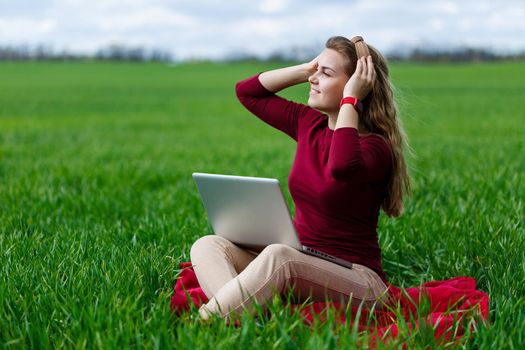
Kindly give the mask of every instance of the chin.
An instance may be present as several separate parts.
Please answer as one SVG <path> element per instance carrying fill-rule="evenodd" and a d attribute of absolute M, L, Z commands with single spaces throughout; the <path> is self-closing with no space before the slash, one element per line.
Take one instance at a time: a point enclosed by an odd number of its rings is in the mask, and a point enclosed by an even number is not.
<path fill-rule="evenodd" d="M 309 99 L 307 105 L 313 108 L 320 110 L 323 107 L 321 106 L 317 103 L 313 101 L 310 100 L 312 99 Z"/>

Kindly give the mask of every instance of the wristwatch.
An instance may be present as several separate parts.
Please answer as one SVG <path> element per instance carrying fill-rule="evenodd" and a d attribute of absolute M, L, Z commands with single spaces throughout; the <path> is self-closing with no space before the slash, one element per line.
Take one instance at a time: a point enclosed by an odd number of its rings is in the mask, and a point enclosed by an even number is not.
<path fill-rule="evenodd" d="M 340 107 L 344 104 L 349 104 L 353 105 L 356 110 L 358 114 L 361 114 L 363 110 L 363 106 L 362 102 L 358 99 L 354 97 L 349 96 L 341 99 L 339 108 Z"/>

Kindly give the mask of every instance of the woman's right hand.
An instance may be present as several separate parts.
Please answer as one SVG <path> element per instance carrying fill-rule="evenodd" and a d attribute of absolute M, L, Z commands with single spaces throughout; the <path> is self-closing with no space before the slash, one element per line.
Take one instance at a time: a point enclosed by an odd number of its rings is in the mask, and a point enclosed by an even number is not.
<path fill-rule="evenodd" d="M 315 74 L 318 68 L 318 56 L 309 62 L 305 63 L 301 63 L 291 66 L 263 72 L 259 75 L 259 80 L 261 83 L 267 90 L 275 93 L 281 90 L 294 85 L 308 82 L 309 77 L 313 74 Z"/>
<path fill-rule="evenodd" d="M 303 69 L 305 72 L 307 82 L 308 78 L 316 72 L 318 68 L 318 59 L 320 55 L 320 54 L 317 56 L 309 62 L 303 64 Z"/>

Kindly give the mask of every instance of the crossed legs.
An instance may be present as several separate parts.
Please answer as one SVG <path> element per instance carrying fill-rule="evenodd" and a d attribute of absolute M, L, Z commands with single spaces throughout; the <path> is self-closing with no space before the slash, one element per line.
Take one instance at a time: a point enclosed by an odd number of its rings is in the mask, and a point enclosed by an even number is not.
<path fill-rule="evenodd" d="M 224 238 L 214 235 L 202 237 L 193 244 L 190 255 L 197 278 L 204 292 L 209 299 L 208 303 L 202 306 L 199 312 L 204 319 L 208 318 L 210 313 L 217 313 L 225 317 L 239 315 L 245 307 L 249 310 L 254 301 L 264 306 L 274 293 L 281 293 L 293 286 L 294 295 L 301 299 L 311 298 L 312 301 L 330 300 L 348 302 L 357 305 L 362 302 L 367 306 L 371 306 L 384 297 L 387 287 L 374 271 L 357 263 L 350 269 L 313 256 L 308 255 L 282 244 L 271 244 L 259 253 L 240 248 Z"/>

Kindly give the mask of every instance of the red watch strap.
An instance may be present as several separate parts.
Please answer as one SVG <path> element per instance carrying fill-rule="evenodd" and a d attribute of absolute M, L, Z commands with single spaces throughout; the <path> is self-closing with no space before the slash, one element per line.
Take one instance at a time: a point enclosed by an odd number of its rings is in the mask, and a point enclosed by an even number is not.
<path fill-rule="evenodd" d="M 363 105 L 360 100 L 354 97 L 349 96 L 341 99 L 340 104 L 340 109 L 343 104 L 352 104 L 356 110 L 357 114 L 361 114 L 363 109 Z"/>
<path fill-rule="evenodd" d="M 340 107 L 344 104 L 351 104 L 355 106 L 359 103 L 359 100 L 357 98 L 348 96 L 350 97 L 345 97 L 341 99 L 340 103 Z"/>

